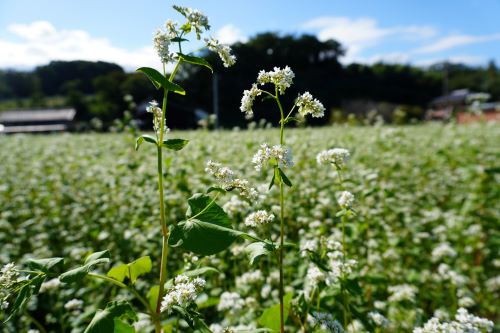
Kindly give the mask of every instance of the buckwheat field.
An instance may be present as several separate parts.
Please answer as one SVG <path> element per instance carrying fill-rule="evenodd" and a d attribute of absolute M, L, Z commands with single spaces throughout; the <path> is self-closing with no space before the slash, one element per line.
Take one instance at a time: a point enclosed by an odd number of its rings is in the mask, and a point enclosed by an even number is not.
<path fill-rule="evenodd" d="M 205 42 L 208 49 L 219 54 L 225 68 L 237 62 L 229 47 L 206 35 L 210 27 L 207 18 L 195 9 L 173 6 L 185 23 L 168 22 L 154 34 L 154 42 L 164 73 L 148 67 L 138 68 L 164 96 L 162 102 L 151 101 L 147 110 L 153 115 L 152 132 L 138 136 L 127 134 L 65 134 L 41 136 L 20 135 L 1 137 L 0 163 L 0 318 L 3 332 L 85 332 L 89 333 L 172 332 L 227 333 L 234 332 L 328 333 L 333 332 L 456 332 L 477 333 L 494 331 L 500 309 L 500 186 L 500 133 L 496 124 L 444 125 L 349 127 L 335 126 L 316 128 L 289 125 L 324 116 L 323 104 L 306 91 L 299 94 L 292 105 L 284 105 L 282 96 L 299 78 L 289 66 L 256 73 L 256 82 L 243 92 L 239 111 L 252 118 L 254 104 L 269 100 L 269 111 L 281 116 L 271 129 L 251 123 L 248 130 L 183 132 L 167 129 L 165 120 L 169 115 L 168 94 L 187 94 L 175 81 L 177 70 L 186 63 L 213 69 L 206 59 L 181 51 L 187 35 Z M 174 65 L 171 74 L 166 74 L 166 64 Z"/>

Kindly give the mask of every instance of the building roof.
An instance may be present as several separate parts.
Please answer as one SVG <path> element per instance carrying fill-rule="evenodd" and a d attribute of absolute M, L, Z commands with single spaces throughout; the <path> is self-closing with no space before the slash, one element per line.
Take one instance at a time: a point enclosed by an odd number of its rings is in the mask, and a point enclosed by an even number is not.
<path fill-rule="evenodd" d="M 75 118 L 76 113 L 75 109 L 71 108 L 65 109 L 51 109 L 29 110 L 18 110 L 6 111 L 0 112 L 0 123 L 40 122 L 55 121 L 71 121 Z"/>

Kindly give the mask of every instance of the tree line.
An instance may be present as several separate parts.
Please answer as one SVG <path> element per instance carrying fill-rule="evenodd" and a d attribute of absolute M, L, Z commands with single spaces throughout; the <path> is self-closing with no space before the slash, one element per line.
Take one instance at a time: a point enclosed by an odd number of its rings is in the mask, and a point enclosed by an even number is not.
<path fill-rule="evenodd" d="M 172 94 L 170 107 L 175 110 L 167 120 L 170 127 L 187 128 L 196 126 L 195 110 L 205 110 L 208 114 L 213 112 L 213 86 L 217 83 L 219 117 L 222 127 L 243 126 L 246 122 L 239 108 L 243 90 L 249 89 L 260 69 L 270 70 L 275 66 L 290 66 L 301 79 L 287 96 L 294 96 L 306 89 L 323 102 L 327 110 L 341 111 L 346 102 L 360 100 L 389 103 L 404 106 L 411 111 L 411 118 L 422 119 L 424 110 L 432 99 L 452 89 L 466 88 L 491 94 L 493 100 L 500 100 L 500 72 L 493 61 L 487 67 L 473 67 L 460 64 L 441 63 L 425 68 L 401 64 L 376 63 L 372 65 L 356 64 L 343 65 L 338 61 L 345 53 L 343 46 L 335 40 L 320 41 L 313 35 L 281 35 L 274 33 L 261 33 L 244 43 L 233 44 L 233 50 L 238 59 L 237 64 L 230 69 L 226 69 L 215 59 L 218 55 L 211 53 L 203 54 L 214 67 L 216 83 L 207 69 L 185 65 L 178 76 L 179 83 L 191 94 L 189 99 Z M 159 99 L 159 92 L 154 89 L 143 75 L 138 73 L 126 73 L 119 65 L 103 62 L 73 61 L 53 61 L 30 72 L 10 70 L 0 70 L 0 108 L 18 106 L 45 107 L 57 96 L 59 100 L 54 104 L 76 107 L 78 121 L 87 122 L 92 119 L 98 119 L 107 126 L 118 118 L 122 118 L 124 112 L 130 105 L 124 97 L 130 94 L 137 105 L 154 98 Z M 269 106 L 263 103 L 255 110 L 256 121 L 262 118 L 275 121 L 266 111 Z M 330 119 L 311 120 L 312 124 L 323 124 Z M 292 97 L 284 103 L 293 103 Z"/>

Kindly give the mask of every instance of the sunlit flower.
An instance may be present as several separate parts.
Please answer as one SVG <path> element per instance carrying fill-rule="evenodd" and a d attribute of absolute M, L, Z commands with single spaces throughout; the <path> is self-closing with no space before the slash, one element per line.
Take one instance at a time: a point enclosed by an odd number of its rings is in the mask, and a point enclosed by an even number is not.
<path fill-rule="evenodd" d="M 201 38 L 201 34 L 204 30 L 206 31 L 210 30 L 210 27 L 207 16 L 206 17 L 203 13 L 196 9 L 174 5 L 173 8 L 180 13 L 187 19 L 188 23 L 180 27 L 187 33 L 194 29 L 198 40 Z"/>
<path fill-rule="evenodd" d="M 272 160 L 277 163 L 278 167 L 287 168 L 292 167 L 294 164 L 290 148 L 280 145 L 276 145 L 271 147 L 264 143 L 254 156 L 251 162 L 255 165 L 255 169 L 258 171 L 262 170 L 263 167 Z"/>
<path fill-rule="evenodd" d="M 336 148 L 322 151 L 317 155 L 316 159 L 318 164 L 334 164 L 338 169 L 342 169 L 350 158 L 350 154 L 349 151 L 343 148 Z"/>
<path fill-rule="evenodd" d="M 300 115 L 305 116 L 311 114 L 312 117 L 319 118 L 323 117 L 325 109 L 322 103 L 318 100 L 313 97 L 309 92 L 305 92 L 297 98 L 296 103 L 297 108 L 298 106 L 298 111 Z"/>
<path fill-rule="evenodd" d="M 235 56 L 230 52 L 232 52 L 231 48 L 227 45 L 220 44 L 218 40 L 213 37 L 209 39 L 205 39 L 206 44 L 209 49 L 214 52 L 218 53 L 218 54 L 222 61 L 224 66 L 227 67 L 233 66 L 236 62 L 236 56 Z"/>
<path fill-rule="evenodd" d="M 241 102 L 240 110 L 245 113 L 245 117 L 250 120 L 253 116 L 253 103 L 256 97 L 260 95 L 262 93 L 260 89 L 258 88 L 257 84 L 253 84 L 250 90 L 246 90 L 244 91 L 243 96 Z"/>
<path fill-rule="evenodd" d="M 261 225 L 267 224 L 273 221 L 275 217 L 274 214 L 268 212 L 264 210 L 260 210 L 250 214 L 245 220 L 244 224 L 250 227 L 257 227 Z"/>
<path fill-rule="evenodd" d="M 293 84 L 293 80 L 295 76 L 294 72 L 287 66 L 282 69 L 278 67 L 274 67 L 273 71 L 268 72 L 261 70 L 258 75 L 257 83 L 262 85 L 267 83 L 271 83 L 275 85 L 278 90 L 280 94 L 284 94 L 285 90 Z"/>
<path fill-rule="evenodd" d="M 183 307 L 196 300 L 198 293 L 202 290 L 206 283 L 204 279 L 198 278 L 190 278 L 184 275 L 180 275 L 175 278 L 173 287 L 168 290 L 163 298 L 161 305 L 161 312 L 171 313 L 173 305 L 177 305 Z"/>

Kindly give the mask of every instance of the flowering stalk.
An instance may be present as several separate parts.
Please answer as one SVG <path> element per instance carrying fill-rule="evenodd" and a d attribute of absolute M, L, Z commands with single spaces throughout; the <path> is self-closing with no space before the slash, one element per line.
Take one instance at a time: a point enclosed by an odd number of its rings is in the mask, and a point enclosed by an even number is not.
<path fill-rule="evenodd" d="M 257 78 L 257 83 L 254 83 L 250 89 L 244 91 L 241 103 L 240 110 L 245 113 L 246 119 L 253 118 L 253 103 L 256 97 L 264 93 L 276 101 L 280 114 L 280 132 L 279 145 L 271 147 L 266 144 L 262 144 L 260 149 L 254 156 L 252 161 L 255 165 L 255 169 L 259 171 L 266 165 L 272 164 L 273 170 L 273 177 L 271 181 L 270 188 L 276 183 L 279 187 L 280 221 L 279 250 L 278 256 L 279 274 L 279 302 L 280 324 L 280 332 L 284 333 L 285 316 L 284 311 L 284 274 L 283 270 L 284 250 L 285 198 L 284 185 L 293 186 L 281 168 L 293 167 L 293 162 L 290 149 L 285 147 L 284 132 L 285 125 L 289 122 L 298 119 L 290 117 L 297 106 L 299 115 L 303 117 L 309 114 L 314 117 L 323 117 L 325 109 L 321 103 L 308 92 L 298 96 L 294 104 L 289 112 L 286 116 L 282 105 L 279 96 L 285 93 L 285 90 L 290 87 L 296 74 L 287 66 L 283 69 L 276 67 L 270 72 L 260 71 Z M 259 88 L 259 85 L 264 85 L 269 83 L 274 85 L 274 93 Z"/>
<path fill-rule="evenodd" d="M 165 126 L 160 126 L 159 140 L 157 148 L 158 187 L 159 189 L 160 215 L 160 220 L 162 232 L 162 251 L 160 268 L 159 289 L 158 299 L 156 309 L 157 318 L 155 322 L 155 326 L 159 326 L 159 316 L 161 308 L 161 303 L 164 292 L 164 285 L 166 281 L 166 269 L 168 258 L 168 239 L 169 231 L 166 223 L 165 216 L 164 191 L 163 183 L 162 156 L 162 144 L 165 132 Z M 165 87 L 162 106 L 162 111 L 161 124 L 165 124 L 167 100 L 168 98 L 168 91 Z M 181 61 L 179 58 L 169 78 L 169 82 L 173 82 L 176 73 L 180 65 Z M 164 75 L 166 75 L 165 64 L 163 66 Z"/>

